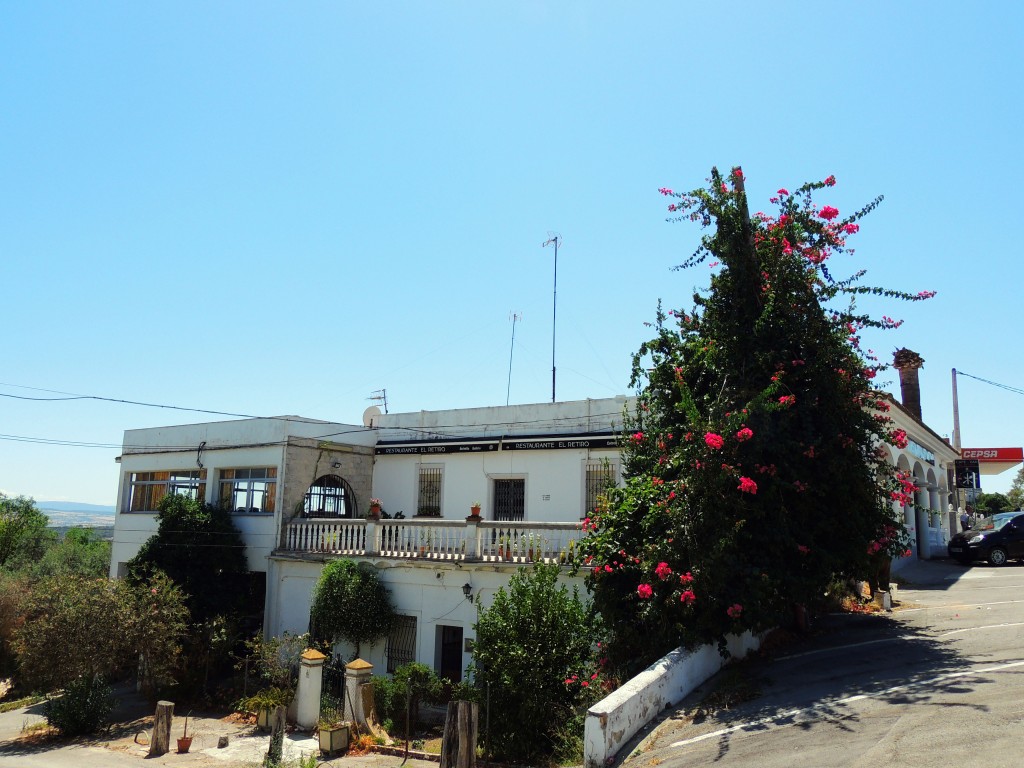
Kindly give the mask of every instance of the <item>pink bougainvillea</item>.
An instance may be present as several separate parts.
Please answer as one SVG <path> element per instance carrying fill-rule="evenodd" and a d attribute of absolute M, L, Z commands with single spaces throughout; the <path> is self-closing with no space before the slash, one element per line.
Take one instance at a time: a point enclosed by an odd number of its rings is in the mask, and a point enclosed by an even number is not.
<path fill-rule="evenodd" d="M 729 607 L 726 611 L 727 615 L 732 619 L 738 619 L 742 615 L 743 607 L 740 603 L 736 603 Z"/>
<path fill-rule="evenodd" d="M 659 562 L 655 569 L 655 573 L 661 580 L 665 580 L 672 575 L 672 568 L 665 562 Z"/>
<path fill-rule="evenodd" d="M 743 427 L 736 433 L 736 437 L 737 441 L 742 442 L 751 439 L 753 436 L 753 431 L 747 427 Z"/>
<path fill-rule="evenodd" d="M 691 589 L 687 589 L 682 592 L 680 596 L 680 600 L 684 605 L 688 605 L 694 603 L 696 599 L 695 593 Z"/>
<path fill-rule="evenodd" d="M 724 444 L 724 440 L 721 435 L 711 432 L 707 432 L 704 436 L 705 443 L 713 449 L 721 449 Z"/>
<path fill-rule="evenodd" d="M 757 485 L 755 481 L 748 477 L 741 477 L 739 485 L 736 487 L 742 492 L 752 494 L 757 494 Z"/>
<path fill-rule="evenodd" d="M 653 592 L 651 585 L 644 583 L 640 583 L 637 588 L 637 593 L 641 599 L 647 599 L 652 596 Z"/>

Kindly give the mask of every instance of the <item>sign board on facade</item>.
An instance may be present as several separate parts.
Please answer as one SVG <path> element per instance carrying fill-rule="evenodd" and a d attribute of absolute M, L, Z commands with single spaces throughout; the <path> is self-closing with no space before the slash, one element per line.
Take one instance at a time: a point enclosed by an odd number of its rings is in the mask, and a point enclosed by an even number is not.
<path fill-rule="evenodd" d="M 503 438 L 495 440 L 467 443 L 463 440 L 438 440 L 396 443 L 378 443 L 375 449 L 376 455 L 417 455 L 432 454 L 477 453 L 501 450 L 562 450 L 613 449 L 617 447 L 618 438 L 615 434 L 587 434 L 539 436 L 528 436 L 521 438 Z"/>
<path fill-rule="evenodd" d="M 1018 447 L 1004 447 L 1000 448 L 961 448 L 961 460 L 975 460 L 979 465 L 980 474 L 987 475 L 995 475 L 1014 467 L 1024 461 L 1024 448 Z"/>
<path fill-rule="evenodd" d="M 962 488 L 973 489 L 981 487 L 980 478 L 979 463 L 977 459 L 957 459 L 955 462 L 955 480 L 957 488 Z"/>

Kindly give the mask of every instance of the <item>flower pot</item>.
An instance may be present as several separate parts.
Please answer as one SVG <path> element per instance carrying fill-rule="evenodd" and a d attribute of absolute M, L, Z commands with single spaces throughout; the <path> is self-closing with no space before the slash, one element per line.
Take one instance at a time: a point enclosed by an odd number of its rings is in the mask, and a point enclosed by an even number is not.
<path fill-rule="evenodd" d="M 188 752 L 192 742 L 193 737 L 184 736 L 177 738 L 177 752 L 183 754 Z"/>
<path fill-rule="evenodd" d="M 271 711 L 267 709 L 262 709 L 257 712 L 257 729 L 264 732 L 270 732 L 270 719 Z"/>
<path fill-rule="evenodd" d="M 340 724 L 328 727 L 321 727 L 319 730 L 319 743 L 320 751 L 325 754 L 332 754 L 347 749 L 349 741 L 349 729 L 348 724 Z"/>

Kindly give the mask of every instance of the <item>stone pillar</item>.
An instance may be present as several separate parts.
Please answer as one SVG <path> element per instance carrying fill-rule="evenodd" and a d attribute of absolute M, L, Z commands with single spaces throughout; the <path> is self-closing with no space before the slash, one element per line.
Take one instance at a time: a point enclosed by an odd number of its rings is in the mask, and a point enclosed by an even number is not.
<path fill-rule="evenodd" d="M 364 551 L 365 555 L 378 555 L 380 551 L 379 535 L 381 528 L 379 524 L 379 520 L 372 517 L 367 517 L 365 527 L 365 536 Z"/>
<path fill-rule="evenodd" d="M 361 686 L 370 682 L 374 666 L 363 659 L 356 659 L 345 666 L 345 686 L 344 719 L 352 722 L 364 730 L 369 730 L 367 723 L 367 713 L 364 711 Z"/>
<path fill-rule="evenodd" d="M 481 520 L 480 515 L 471 515 L 466 518 L 465 545 L 465 561 L 480 561 L 480 554 L 478 524 Z"/>
<path fill-rule="evenodd" d="M 894 367 L 899 371 L 902 403 L 918 420 L 922 419 L 920 388 L 918 371 L 924 364 L 923 358 L 917 353 L 905 348 L 901 348 L 894 353 Z"/>
<path fill-rule="evenodd" d="M 298 727 L 305 730 L 312 730 L 316 728 L 319 720 L 322 686 L 323 666 L 326 659 L 325 655 L 314 649 L 307 649 L 300 655 L 300 668 L 296 696 L 297 707 L 296 720 Z"/>

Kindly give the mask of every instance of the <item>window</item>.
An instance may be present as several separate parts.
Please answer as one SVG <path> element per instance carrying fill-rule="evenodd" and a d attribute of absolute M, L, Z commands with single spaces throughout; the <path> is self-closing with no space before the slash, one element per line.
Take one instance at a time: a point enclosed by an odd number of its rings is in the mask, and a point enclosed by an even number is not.
<path fill-rule="evenodd" d="M 273 513 L 275 509 L 276 481 L 277 471 L 276 467 L 266 468 L 228 469 L 220 470 L 220 503 L 236 513 Z"/>
<path fill-rule="evenodd" d="M 206 470 L 172 470 L 168 471 L 159 471 L 130 473 L 129 489 L 125 511 L 130 512 L 155 512 L 160 501 L 166 494 L 179 494 L 202 501 L 205 497 Z"/>
<path fill-rule="evenodd" d="M 355 517 L 355 498 L 350 486 L 344 479 L 336 475 L 325 475 L 317 479 L 310 487 L 305 496 L 304 511 L 304 517 L 327 518 Z"/>
<path fill-rule="evenodd" d="M 525 517 L 525 479 L 494 479 L 494 521 L 522 521 Z"/>
<path fill-rule="evenodd" d="M 418 478 L 417 516 L 441 517 L 441 509 L 443 468 L 439 466 L 420 466 Z"/>
<path fill-rule="evenodd" d="M 588 460 L 585 465 L 585 504 L 583 512 L 584 516 L 590 516 L 598 506 L 601 496 L 610 488 L 614 487 L 617 483 L 618 467 L 616 463 L 606 459 L 604 460 Z"/>
<path fill-rule="evenodd" d="M 393 674 L 399 666 L 415 661 L 416 633 L 417 620 L 415 616 L 397 615 L 386 644 L 387 673 Z"/>

